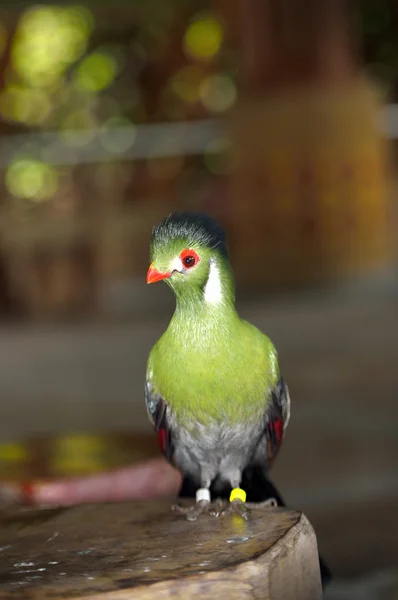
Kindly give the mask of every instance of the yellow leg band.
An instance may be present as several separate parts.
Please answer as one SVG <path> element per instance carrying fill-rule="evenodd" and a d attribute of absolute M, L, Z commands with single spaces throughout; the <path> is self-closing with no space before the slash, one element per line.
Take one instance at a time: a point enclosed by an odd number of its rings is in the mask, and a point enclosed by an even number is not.
<path fill-rule="evenodd" d="M 246 500 L 246 492 L 243 490 L 239 488 L 235 488 L 231 491 L 230 498 L 230 502 L 232 502 L 237 499 L 241 500 L 243 502 L 247 501 Z"/>

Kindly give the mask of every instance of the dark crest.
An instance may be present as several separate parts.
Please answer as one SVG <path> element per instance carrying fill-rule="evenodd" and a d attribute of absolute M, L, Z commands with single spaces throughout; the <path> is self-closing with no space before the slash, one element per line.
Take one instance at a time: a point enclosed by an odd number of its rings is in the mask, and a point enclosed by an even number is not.
<path fill-rule="evenodd" d="M 189 243 L 194 244 L 204 245 L 208 247 L 217 249 L 217 251 L 227 258 L 226 237 L 224 232 L 220 225 L 210 216 L 202 213 L 188 212 L 180 212 L 171 214 L 153 228 L 152 237 L 152 244 L 161 244 L 168 243 L 172 239 L 187 239 Z"/>

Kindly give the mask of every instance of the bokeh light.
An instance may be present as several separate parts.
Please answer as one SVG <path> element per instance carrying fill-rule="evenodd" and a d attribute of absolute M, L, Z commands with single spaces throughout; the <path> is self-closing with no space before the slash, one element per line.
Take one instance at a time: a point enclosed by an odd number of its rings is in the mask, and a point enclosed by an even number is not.
<path fill-rule="evenodd" d="M 206 78 L 200 85 L 200 97 L 205 108 L 211 112 L 222 112 L 232 107 L 236 100 L 237 94 L 236 85 L 232 78 L 226 75 L 220 74 Z"/>
<path fill-rule="evenodd" d="M 127 151 L 134 143 L 136 136 L 136 130 L 134 126 L 127 118 L 121 117 L 112 117 L 102 126 L 100 134 L 100 141 L 103 147 L 109 152 L 113 154 L 118 154 Z"/>
<path fill-rule="evenodd" d="M 195 17 L 186 30 L 184 37 L 184 52 L 191 58 L 201 60 L 209 60 L 214 58 L 219 52 L 223 42 L 224 35 L 222 26 L 220 22 L 213 14 L 207 13 L 203 13 Z"/>
<path fill-rule="evenodd" d="M 119 68 L 116 59 L 110 54 L 104 51 L 97 51 L 84 58 L 78 66 L 74 75 L 74 84 L 78 89 L 89 92 L 99 92 L 109 87 L 113 82 L 119 71 Z"/>
<path fill-rule="evenodd" d="M 186 103 L 193 104 L 199 99 L 199 89 L 204 77 L 204 73 L 203 69 L 196 65 L 188 65 L 178 70 L 177 72 L 171 80 L 170 84 L 172 92 Z"/>
<path fill-rule="evenodd" d="M 48 94 L 46 91 L 17 85 L 11 85 L 0 94 L 0 113 L 2 117 L 9 121 L 13 121 L 23 123 L 30 126 L 37 126 L 42 124 L 50 115 L 52 108 L 52 103 Z"/>
<path fill-rule="evenodd" d="M 97 122 L 90 109 L 73 110 L 65 117 L 61 124 L 61 132 L 62 137 L 68 144 L 78 146 L 84 146 L 95 138 Z"/>
<path fill-rule="evenodd" d="M 29 454 L 27 448 L 23 444 L 15 443 L 9 443 L 0 445 L 0 461 L 9 461 L 13 463 L 23 462 L 29 459 Z"/>
<path fill-rule="evenodd" d="M 106 447 L 100 438 L 91 435 L 75 434 L 76 435 L 63 436 L 56 439 L 53 446 L 51 465 L 52 469 L 59 474 L 64 473 L 77 473 L 94 472 L 103 470 L 106 457 Z"/>
<path fill-rule="evenodd" d="M 7 188 L 14 196 L 38 202 L 51 198 L 57 190 L 58 182 L 58 178 L 57 173 L 53 167 L 45 163 L 31 159 L 15 159 L 10 165 L 7 170 L 5 180 Z"/>
<path fill-rule="evenodd" d="M 24 13 L 18 25 L 12 50 L 12 61 L 16 74 L 27 84 L 33 87 L 44 87 L 54 84 L 61 76 L 67 67 L 75 61 L 85 52 L 93 25 L 93 19 L 91 14 L 87 9 L 80 7 L 61 8 L 57 7 L 33 7 Z"/>

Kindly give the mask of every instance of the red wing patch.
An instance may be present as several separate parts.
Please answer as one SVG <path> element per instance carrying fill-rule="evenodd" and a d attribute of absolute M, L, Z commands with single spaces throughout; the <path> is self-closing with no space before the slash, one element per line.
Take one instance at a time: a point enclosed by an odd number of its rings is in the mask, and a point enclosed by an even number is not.
<path fill-rule="evenodd" d="M 275 432 L 278 444 L 282 443 L 283 435 L 283 430 L 284 426 L 283 422 L 281 418 L 280 418 L 270 423 L 270 424 Z"/>
<path fill-rule="evenodd" d="M 145 397 L 146 405 L 150 419 L 156 432 L 161 450 L 169 461 L 171 462 L 174 454 L 174 447 L 171 433 L 167 417 L 167 405 L 164 399 L 160 395 L 153 393 L 150 384 L 147 383 L 145 393 Z"/>
<path fill-rule="evenodd" d="M 160 425 L 157 431 L 158 439 L 160 446 L 161 450 L 169 462 L 173 463 L 174 450 L 174 446 L 170 429 L 167 422 L 166 418 L 166 414 L 165 412 Z"/>
<path fill-rule="evenodd" d="M 161 451 L 164 452 L 165 452 L 166 448 L 166 440 L 167 436 L 166 431 L 164 428 L 160 428 L 158 432 L 158 439 Z"/>
<path fill-rule="evenodd" d="M 270 468 L 278 453 L 284 437 L 285 422 L 284 420 L 285 416 L 289 414 L 289 403 L 290 401 L 287 388 L 282 379 L 276 387 L 276 389 L 272 392 L 269 404 L 267 408 L 266 417 L 265 435 L 266 439 L 267 456 L 268 468 Z"/>
<path fill-rule="evenodd" d="M 283 436 L 283 423 L 282 419 L 270 420 L 266 428 L 265 433 L 267 440 L 267 456 L 269 468 L 276 457 L 279 451 L 282 442 Z"/>

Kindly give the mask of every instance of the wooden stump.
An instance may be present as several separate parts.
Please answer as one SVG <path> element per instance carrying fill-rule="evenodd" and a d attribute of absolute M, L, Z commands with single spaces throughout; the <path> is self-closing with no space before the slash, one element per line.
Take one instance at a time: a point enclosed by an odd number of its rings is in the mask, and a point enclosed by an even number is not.
<path fill-rule="evenodd" d="M 300 513 L 281 509 L 252 511 L 248 522 L 235 515 L 221 518 L 203 515 L 194 523 L 170 511 L 170 501 L 141 502 L 39 510 L 28 509 L 2 513 L 0 529 L 0 596 L 2 600 L 64 599 L 117 600 L 137 599 L 144 600 L 168 598 L 188 600 L 192 598 L 210 599 L 228 599 L 317 600 L 322 597 L 316 537 L 306 517 Z"/>

